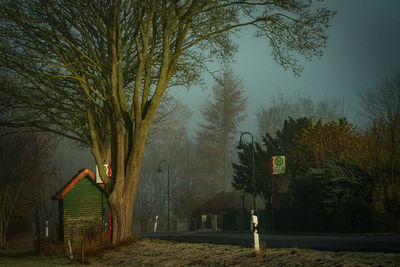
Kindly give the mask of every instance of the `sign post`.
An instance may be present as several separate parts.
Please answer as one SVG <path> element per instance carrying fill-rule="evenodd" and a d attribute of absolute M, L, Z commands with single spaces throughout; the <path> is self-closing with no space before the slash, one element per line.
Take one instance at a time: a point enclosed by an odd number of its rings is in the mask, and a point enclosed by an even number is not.
<path fill-rule="evenodd" d="M 285 174 L 285 156 L 274 156 L 271 158 L 272 162 L 273 169 L 273 174 Z"/>
<path fill-rule="evenodd" d="M 272 229 L 275 230 L 274 223 L 274 174 L 285 174 L 285 156 L 275 156 L 271 157 L 271 205 L 272 225 Z"/>

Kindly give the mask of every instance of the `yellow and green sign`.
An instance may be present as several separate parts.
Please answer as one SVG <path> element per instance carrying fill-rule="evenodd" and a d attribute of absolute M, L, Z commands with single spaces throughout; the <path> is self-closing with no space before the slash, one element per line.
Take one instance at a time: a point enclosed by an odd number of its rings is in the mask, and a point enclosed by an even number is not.
<path fill-rule="evenodd" d="M 285 174 L 285 156 L 274 156 L 272 157 L 273 169 L 273 174 Z"/>

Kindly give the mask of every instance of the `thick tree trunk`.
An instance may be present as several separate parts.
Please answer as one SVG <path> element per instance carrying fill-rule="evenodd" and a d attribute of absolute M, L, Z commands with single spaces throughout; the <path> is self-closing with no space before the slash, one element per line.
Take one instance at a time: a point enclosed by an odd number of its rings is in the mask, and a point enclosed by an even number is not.
<path fill-rule="evenodd" d="M 149 124 L 142 124 L 136 127 L 133 146 L 134 148 L 128 157 L 126 164 L 124 160 L 120 161 L 121 158 L 124 159 L 124 155 L 123 146 L 119 147 L 121 151 L 116 153 L 120 155 L 117 158 L 117 169 L 118 165 L 123 168 L 123 171 L 116 169 L 115 178 L 115 183 L 111 194 L 109 197 L 109 201 L 111 209 L 112 219 L 112 243 L 117 244 L 122 242 L 131 240 L 133 236 L 132 233 L 132 218 L 135 199 L 141 166 L 142 164 Z"/>
<path fill-rule="evenodd" d="M 125 183 L 117 183 L 112 192 L 109 198 L 110 208 L 111 206 L 112 222 L 112 243 L 117 244 L 122 242 L 131 240 L 133 236 L 132 231 L 132 218 L 137 187 L 138 183 L 139 176 L 141 163 L 142 163 L 143 153 L 141 153 L 141 156 L 135 160 L 132 160 L 130 166 L 134 166 L 127 169 L 125 173 L 125 177 L 118 177 L 119 179 L 123 179 Z"/>
<path fill-rule="evenodd" d="M 134 191 L 128 196 L 121 197 L 118 193 L 114 191 L 111 195 L 109 199 L 110 204 L 112 213 L 112 243 L 117 244 L 122 242 L 131 240 L 133 235 L 132 234 L 132 228 L 131 230 L 132 222 L 132 218 L 134 202 L 132 195 L 134 195 Z"/>

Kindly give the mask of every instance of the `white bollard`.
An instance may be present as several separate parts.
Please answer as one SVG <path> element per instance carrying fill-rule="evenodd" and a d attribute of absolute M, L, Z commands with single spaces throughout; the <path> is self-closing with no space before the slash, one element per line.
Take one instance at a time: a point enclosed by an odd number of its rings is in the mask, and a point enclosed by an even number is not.
<path fill-rule="evenodd" d="M 155 218 L 154 231 L 155 233 L 157 230 L 158 218 L 158 214 Z"/>
<path fill-rule="evenodd" d="M 214 226 L 215 226 L 214 231 L 217 231 L 218 229 L 218 215 L 215 215 L 215 219 Z"/>
<path fill-rule="evenodd" d="M 254 247 L 256 252 L 259 251 L 260 247 L 259 246 L 259 236 L 257 228 L 258 224 L 258 217 L 254 215 L 252 215 L 253 228 L 254 238 Z"/>

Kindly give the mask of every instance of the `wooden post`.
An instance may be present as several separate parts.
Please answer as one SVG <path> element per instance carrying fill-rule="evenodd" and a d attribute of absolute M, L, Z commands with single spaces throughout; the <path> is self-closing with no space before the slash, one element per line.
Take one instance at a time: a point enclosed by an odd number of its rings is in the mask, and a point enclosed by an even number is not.
<path fill-rule="evenodd" d="M 70 240 L 68 238 L 68 245 L 69 253 L 69 257 L 72 261 L 73 260 L 73 256 L 71 244 Z"/>
<path fill-rule="evenodd" d="M 85 243 L 83 239 L 81 242 L 81 262 L 84 263 L 84 256 L 85 258 L 84 253 L 84 245 Z"/>
<path fill-rule="evenodd" d="M 108 231 L 110 243 L 112 239 L 112 215 L 110 207 L 108 208 L 109 214 L 109 223 L 108 227 L 109 227 Z"/>
<path fill-rule="evenodd" d="M 46 239 L 48 239 L 49 235 L 49 229 L 48 225 L 48 221 L 47 218 L 45 222 L 46 224 L 45 232 L 46 234 Z"/>

